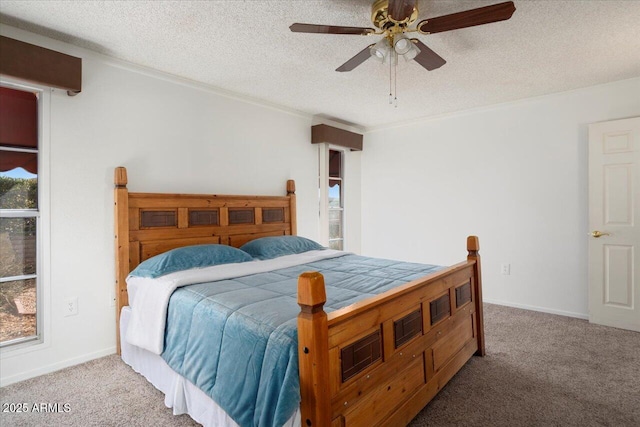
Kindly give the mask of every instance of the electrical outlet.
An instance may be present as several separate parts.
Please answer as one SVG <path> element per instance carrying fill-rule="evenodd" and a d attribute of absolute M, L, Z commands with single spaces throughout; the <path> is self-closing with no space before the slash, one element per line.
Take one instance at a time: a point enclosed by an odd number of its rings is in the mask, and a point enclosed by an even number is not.
<path fill-rule="evenodd" d="M 78 313 L 78 297 L 73 297 L 71 298 L 67 298 L 64 303 L 64 316 L 70 316 L 77 315 Z"/>
<path fill-rule="evenodd" d="M 501 274 L 504 275 L 510 275 L 510 264 L 502 264 L 501 267 Z"/>

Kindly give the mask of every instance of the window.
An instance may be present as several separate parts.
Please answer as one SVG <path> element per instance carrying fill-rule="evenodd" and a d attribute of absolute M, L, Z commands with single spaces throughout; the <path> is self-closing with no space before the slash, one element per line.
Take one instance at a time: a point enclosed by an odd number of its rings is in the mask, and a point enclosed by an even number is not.
<path fill-rule="evenodd" d="M 329 235 L 328 244 L 331 249 L 343 250 L 344 246 L 344 207 L 343 174 L 343 151 L 330 149 L 328 157 L 329 170 L 328 187 L 328 217 Z"/>
<path fill-rule="evenodd" d="M 345 186 L 344 172 L 345 170 L 345 160 L 346 156 L 343 150 L 324 144 L 318 144 L 319 148 L 319 157 L 320 165 L 319 172 L 320 218 L 320 242 L 332 249 L 345 250 L 346 246 L 345 237 Z"/>
<path fill-rule="evenodd" d="M 40 333 L 39 292 L 39 237 L 40 221 L 39 188 L 41 184 L 38 179 L 39 165 L 38 93 L 5 87 L 0 87 L 0 347 L 37 339 Z"/>

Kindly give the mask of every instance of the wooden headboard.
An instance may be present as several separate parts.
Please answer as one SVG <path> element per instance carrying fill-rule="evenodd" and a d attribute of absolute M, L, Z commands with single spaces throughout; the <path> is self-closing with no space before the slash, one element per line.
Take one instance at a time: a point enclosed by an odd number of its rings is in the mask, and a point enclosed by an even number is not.
<path fill-rule="evenodd" d="M 219 195 L 150 193 L 130 193 L 127 189 L 127 173 L 125 167 L 117 167 L 114 174 L 115 191 L 116 307 L 116 314 L 118 329 L 121 308 L 129 304 L 125 278 L 139 263 L 151 257 L 175 248 L 192 245 L 216 243 L 238 247 L 251 240 L 261 237 L 283 235 L 296 235 L 296 207 L 295 184 L 293 180 L 287 181 L 287 196 Z M 120 352 L 119 331 L 117 329 L 118 353 Z"/>

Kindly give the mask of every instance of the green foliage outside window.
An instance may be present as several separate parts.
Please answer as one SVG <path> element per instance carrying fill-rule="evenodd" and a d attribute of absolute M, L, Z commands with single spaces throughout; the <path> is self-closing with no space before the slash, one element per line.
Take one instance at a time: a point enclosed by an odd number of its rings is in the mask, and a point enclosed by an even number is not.
<path fill-rule="evenodd" d="M 0 209 L 33 209 L 37 208 L 37 178 L 16 178 L 0 176 Z"/>
<path fill-rule="evenodd" d="M 35 247 L 36 243 L 36 217 L 20 217 L 14 218 L 6 217 L 0 219 L 0 277 L 15 276 L 25 274 L 34 274 L 36 269 Z M 0 209 L 37 209 L 37 178 L 16 178 L 0 176 Z"/>

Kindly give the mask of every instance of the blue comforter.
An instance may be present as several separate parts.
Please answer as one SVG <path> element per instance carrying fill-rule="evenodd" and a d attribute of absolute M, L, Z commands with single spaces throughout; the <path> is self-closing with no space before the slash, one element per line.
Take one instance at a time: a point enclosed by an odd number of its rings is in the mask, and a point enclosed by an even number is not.
<path fill-rule="evenodd" d="M 299 310 L 297 303 L 297 281 L 300 274 L 306 271 L 320 271 L 325 277 L 327 296 L 325 311 L 330 312 L 438 270 L 437 266 L 401 262 L 350 255 L 233 279 L 185 286 L 172 293 L 168 308 L 163 357 L 170 367 L 197 386 L 215 401 L 241 426 L 281 426 L 289 419 L 300 402 L 296 327 Z"/>

